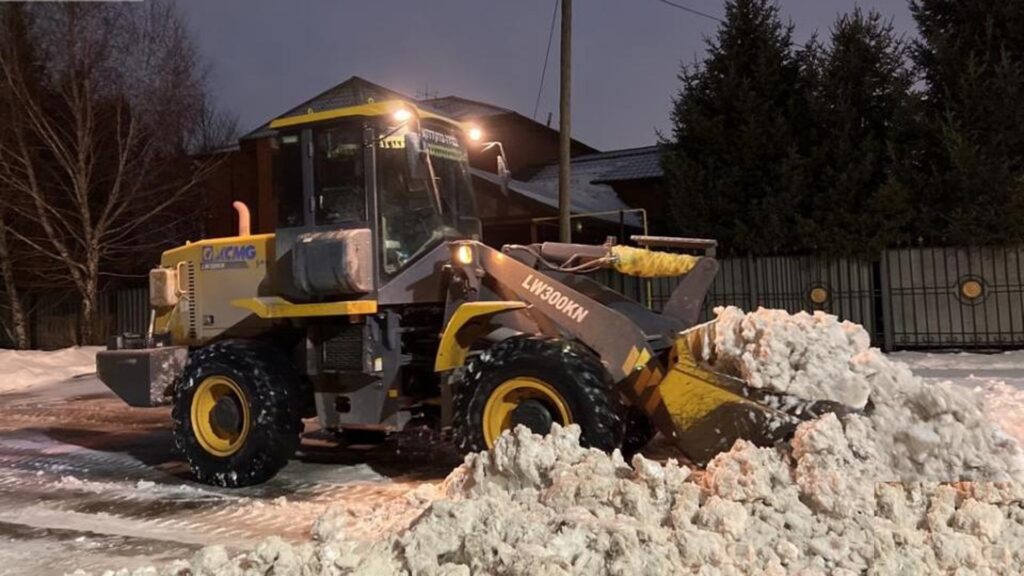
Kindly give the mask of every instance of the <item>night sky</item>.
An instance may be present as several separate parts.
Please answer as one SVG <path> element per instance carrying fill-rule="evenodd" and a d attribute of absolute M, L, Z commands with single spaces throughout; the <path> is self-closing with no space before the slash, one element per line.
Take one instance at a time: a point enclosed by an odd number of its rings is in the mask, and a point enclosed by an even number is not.
<path fill-rule="evenodd" d="M 236 112 L 244 132 L 354 74 L 414 96 L 454 94 L 511 108 L 529 117 L 533 112 L 555 0 L 377 0 L 372 2 L 336 0 L 178 0 L 211 67 L 211 85 L 220 104 Z M 680 86 L 676 76 L 682 62 L 690 63 L 704 52 L 704 39 L 713 34 L 718 23 L 653 0 L 575 0 L 574 5 L 573 136 L 597 148 L 610 149 L 654 144 L 657 130 L 668 130 L 671 99 Z M 794 23 L 799 43 L 816 32 L 825 37 L 836 15 L 859 5 L 893 18 L 897 31 L 913 36 L 913 23 L 906 0 L 781 0 L 783 14 Z M 557 127 L 558 80 L 558 25 L 537 118 L 543 123 L 551 111 Z M 709 0 L 676 0 L 683 4 L 721 18 L 723 3 Z"/>

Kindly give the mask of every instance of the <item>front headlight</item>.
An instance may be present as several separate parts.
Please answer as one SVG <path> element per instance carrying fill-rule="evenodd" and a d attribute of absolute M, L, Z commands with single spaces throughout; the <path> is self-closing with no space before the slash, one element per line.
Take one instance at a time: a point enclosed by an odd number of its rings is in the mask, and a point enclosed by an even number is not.
<path fill-rule="evenodd" d="M 472 264 L 474 258 L 472 246 L 468 244 L 460 244 L 455 250 L 455 260 L 464 265 Z"/>

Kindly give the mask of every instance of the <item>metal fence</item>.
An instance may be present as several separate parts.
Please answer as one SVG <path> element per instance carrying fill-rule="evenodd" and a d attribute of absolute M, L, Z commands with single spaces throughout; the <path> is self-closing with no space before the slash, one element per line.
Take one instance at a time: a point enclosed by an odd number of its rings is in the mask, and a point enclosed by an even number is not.
<path fill-rule="evenodd" d="M 79 302 L 70 291 L 58 293 L 37 295 L 31 299 L 29 307 L 31 347 L 41 349 L 53 349 L 76 345 L 81 323 Z M 96 342 L 103 342 L 113 335 L 127 332 L 144 333 L 148 325 L 148 292 L 146 288 L 124 288 L 105 292 L 100 295 L 93 330 Z M 7 346 L 14 346 L 12 341 Z"/>
<path fill-rule="evenodd" d="M 116 320 L 117 334 L 131 333 L 138 334 L 146 334 L 149 326 L 150 309 L 148 288 L 129 288 L 118 290 L 115 294 Z"/>
<path fill-rule="evenodd" d="M 705 320 L 712 318 L 714 307 L 734 305 L 749 311 L 760 307 L 782 309 L 792 312 L 821 310 L 863 325 L 872 337 L 880 340 L 882 336 L 879 314 L 879 290 L 876 263 L 848 259 L 828 260 L 811 257 L 766 257 L 728 259 L 720 261 L 720 270 L 708 294 L 702 315 Z M 672 293 L 679 280 L 662 278 L 649 281 L 649 288 L 640 287 L 631 297 L 637 297 L 655 310 L 660 310 Z"/>
<path fill-rule="evenodd" d="M 980 248 L 916 248 L 884 251 L 877 260 L 829 259 L 810 257 L 772 257 L 724 259 L 704 305 L 703 319 L 710 319 L 716 306 L 734 305 L 750 311 L 760 307 L 785 309 L 791 312 L 821 310 L 865 326 L 874 344 L 887 350 L 925 348 L 1024 348 L 1024 247 Z M 665 304 L 679 280 L 671 279 L 641 280 L 603 272 L 597 279 L 658 311 Z"/>

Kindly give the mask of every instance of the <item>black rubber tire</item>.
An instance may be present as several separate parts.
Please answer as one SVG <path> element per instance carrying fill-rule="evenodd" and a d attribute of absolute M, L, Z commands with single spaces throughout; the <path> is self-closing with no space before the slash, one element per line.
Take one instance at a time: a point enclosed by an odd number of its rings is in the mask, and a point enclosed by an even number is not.
<path fill-rule="evenodd" d="M 453 438 L 458 449 L 464 453 L 487 450 L 483 428 L 483 414 L 487 400 L 499 385 L 514 377 L 532 377 L 547 383 L 557 390 L 567 404 L 572 421 L 581 427 L 580 444 L 610 452 L 620 447 L 623 438 L 625 409 L 620 400 L 610 376 L 595 356 L 580 344 L 556 338 L 532 336 L 516 336 L 499 342 L 470 362 L 463 378 L 455 387 L 453 397 Z"/>
<path fill-rule="evenodd" d="M 273 347 L 256 341 L 226 340 L 195 350 L 191 353 L 180 384 L 176 389 L 173 413 L 175 446 L 188 462 L 193 475 L 200 483 L 228 487 L 240 487 L 258 484 L 267 481 L 286 465 L 299 446 L 303 424 L 301 418 L 305 402 L 301 396 L 302 382 L 289 359 Z M 191 419 L 191 405 L 197 388 L 204 379 L 217 375 L 226 376 L 235 382 L 244 392 L 251 417 L 250 429 L 241 447 L 231 455 L 222 457 L 206 451 L 195 436 Z"/>
<path fill-rule="evenodd" d="M 656 429 L 648 416 L 635 407 L 628 408 L 625 423 L 625 431 L 621 451 L 625 459 L 629 460 L 634 455 L 638 453 L 650 442 L 657 433 Z"/>

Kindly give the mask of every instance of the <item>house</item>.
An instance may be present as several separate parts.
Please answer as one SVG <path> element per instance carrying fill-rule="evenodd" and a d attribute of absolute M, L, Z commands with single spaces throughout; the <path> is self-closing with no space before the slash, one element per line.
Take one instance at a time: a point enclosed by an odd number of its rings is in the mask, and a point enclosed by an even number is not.
<path fill-rule="evenodd" d="M 667 201 L 661 187 L 662 175 L 658 146 L 581 154 L 571 159 L 571 187 L 574 214 L 587 215 L 574 218 L 574 236 L 593 237 L 602 233 L 624 239 L 628 233 L 660 231 L 664 229 L 664 218 L 668 210 Z M 536 198 L 543 204 L 557 208 L 559 167 L 557 159 L 537 167 L 525 178 L 523 196 Z M 550 240 L 557 237 L 557 220 L 549 218 L 534 218 L 531 233 L 535 239 Z M 496 222 L 494 226 L 509 225 Z"/>
<path fill-rule="evenodd" d="M 377 101 L 402 99 L 451 118 L 479 126 L 489 140 L 502 141 L 513 179 L 505 195 L 495 174 L 497 150 L 474 149 L 469 152 L 479 213 L 484 229 L 484 241 L 492 245 L 557 239 L 557 167 L 559 151 L 559 131 L 509 109 L 457 96 L 417 99 L 354 76 L 279 115 L 284 117 Z M 602 153 L 584 143 L 573 139 L 572 207 L 575 233 L 578 241 L 599 242 L 609 235 L 621 237 L 644 230 L 644 212 L 635 209 L 645 207 L 648 218 L 662 203 L 658 185 L 661 175 L 656 147 Z M 267 123 L 240 138 L 238 146 L 224 152 L 219 170 L 207 181 L 206 232 L 209 237 L 235 234 L 235 217 L 230 204 L 239 199 L 251 208 L 253 232 L 272 232 L 277 222 L 277 200 L 274 188 L 274 132 Z"/>

